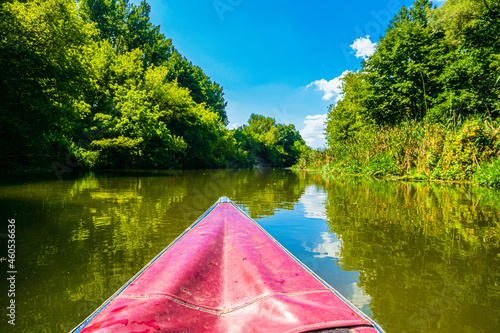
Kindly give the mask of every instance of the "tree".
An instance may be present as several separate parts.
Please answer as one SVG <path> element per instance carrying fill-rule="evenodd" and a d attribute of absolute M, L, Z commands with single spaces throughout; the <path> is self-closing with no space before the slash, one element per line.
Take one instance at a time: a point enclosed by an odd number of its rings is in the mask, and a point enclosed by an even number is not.
<path fill-rule="evenodd" d="M 430 107 L 433 99 L 441 92 L 437 79 L 444 65 L 442 59 L 446 51 L 443 32 L 435 29 L 427 22 L 432 3 L 428 0 L 416 0 L 410 9 L 403 7 L 391 22 L 384 37 L 379 41 L 375 53 L 364 63 L 363 70 L 367 72 L 367 78 L 370 85 L 370 94 L 367 102 L 367 106 L 372 118 L 378 123 L 387 124 L 396 124 L 406 119 L 423 119 Z"/>
<path fill-rule="evenodd" d="M 144 0 L 138 5 L 130 4 L 128 0 L 83 0 L 80 5 L 82 16 L 89 22 L 95 22 L 100 32 L 99 40 L 109 42 L 117 55 L 124 55 L 139 49 L 142 53 L 141 59 L 145 70 L 151 66 L 158 66 L 165 65 L 169 70 L 168 78 L 172 81 L 176 80 L 181 87 L 188 88 L 193 99 L 198 104 L 205 103 L 209 110 L 219 115 L 221 121 L 227 125 L 228 121 L 225 110 L 226 104 L 222 87 L 208 78 L 200 67 L 194 65 L 185 58 L 172 46 L 172 42 L 159 32 L 160 27 L 152 25 L 149 15 L 151 8 Z"/>
<path fill-rule="evenodd" d="M 172 47 L 171 42 L 172 41 L 159 32 L 160 27 L 152 25 L 149 15 L 151 10 L 150 5 L 143 0 L 138 6 L 130 4 L 128 0 L 84 0 L 80 2 L 80 11 L 82 16 L 86 21 L 95 23 L 100 32 L 100 40 L 105 40 L 110 42 L 118 55 L 139 49 L 143 52 L 142 61 L 145 69 L 152 65 L 159 66 L 169 59 Z"/>
<path fill-rule="evenodd" d="M 270 166 L 287 167 L 294 165 L 305 147 L 305 143 L 300 134 L 293 125 L 289 125 L 277 124 L 275 119 L 270 117 L 266 117 L 262 115 L 252 114 L 248 121 L 248 125 L 245 125 L 236 131 L 236 137 L 240 146 L 249 151 L 249 154 L 260 160 Z"/>
<path fill-rule="evenodd" d="M 500 115 L 499 101 L 500 89 L 497 82 L 500 75 L 498 60 L 500 52 L 500 41 L 498 37 L 500 33 L 500 0 L 449 0 L 441 7 L 434 10 L 431 23 L 437 29 L 444 29 L 446 36 L 446 40 L 450 50 L 444 59 L 446 64 L 439 78 L 439 82 L 443 89 L 437 98 L 429 118 L 433 121 L 442 121 L 446 122 L 471 115 L 487 116 L 494 119 Z"/>
<path fill-rule="evenodd" d="M 342 142 L 353 136 L 357 132 L 372 122 L 366 106 L 366 97 L 370 87 L 367 81 L 367 75 L 357 71 L 355 72 L 348 72 L 342 79 L 342 90 L 343 98 L 335 105 L 330 105 L 327 120 L 326 135 L 329 146 Z"/>
<path fill-rule="evenodd" d="M 241 152 L 237 152 L 235 139 L 219 120 L 216 114 L 206 109 L 204 105 L 195 103 L 191 97 L 188 89 L 180 87 L 177 83 L 168 81 L 168 69 L 163 66 L 149 68 L 143 75 L 144 79 L 118 86 L 113 100 L 115 108 L 113 114 L 98 113 L 93 117 L 94 130 L 99 132 L 103 137 L 92 142 L 91 149 L 101 152 L 96 160 L 99 167 L 148 167 L 171 168 L 177 167 L 194 168 L 217 167 L 224 166 L 230 158 L 238 159 Z M 130 66 L 118 67 L 124 69 Z"/>
<path fill-rule="evenodd" d="M 283 147 L 283 151 L 280 157 L 279 165 L 289 167 L 296 163 L 301 154 L 306 146 L 305 142 L 298 131 L 293 124 L 287 125 L 279 124 L 277 125 L 279 136 L 276 145 L 280 147 Z"/>
<path fill-rule="evenodd" d="M 65 147 L 73 135 L 75 122 L 89 112 L 89 106 L 84 100 L 84 90 L 90 81 L 82 59 L 90 46 L 90 39 L 95 33 L 93 26 L 85 22 L 78 16 L 74 2 L 67 0 L 43 0 L 23 2 L 1 2 L 0 7 L 0 75 L 0 140 L 2 164 L 7 168 L 23 166 L 45 166 L 67 154 Z"/>
<path fill-rule="evenodd" d="M 225 109 L 227 104 L 224 99 L 224 95 L 222 87 L 218 84 L 210 80 L 205 74 L 200 67 L 195 66 L 184 57 L 176 50 L 174 49 L 171 56 L 165 65 L 169 70 L 169 80 L 177 80 L 178 84 L 181 86 L 189 89 L 191 96 L 196 103 L 205 103 L 209 109 L 211 111 L 217 114 L 222 122 L 227 125 L 228 121 Z"/>
<path fill-rule="evenodd" d="M 253 134 L 262 138 L 276 126 L 276 122 L 274 118 L 268 117 L 262 115 L 252 114 L 251 115 L 248 121 L 248 128 L 249 132 Z"/>

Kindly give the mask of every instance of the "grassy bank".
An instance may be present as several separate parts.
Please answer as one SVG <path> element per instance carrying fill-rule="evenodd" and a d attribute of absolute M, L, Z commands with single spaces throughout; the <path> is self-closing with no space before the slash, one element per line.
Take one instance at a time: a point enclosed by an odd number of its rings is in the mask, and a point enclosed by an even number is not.
<path fill-rule="evenodd" d="M 327 149 L 321 150 L 312 150 L 302 154 L 294 168 L 299 169 L 321 170 L 328 173 L 341 174 L 359 174 L 378 177 L 397 177 L 414 180 L 470 181 L 485 186 L 500 187 L 500 121 L 492 122 L 488 120 L 474 119 L 469 119 L 459 126 L 452 124 L 446 126 L 439 124 L 427 124 L 414 121 L 409 121 L 393 127 L 376 126 L 370 127 L 356 133 L 342 144 L 337 144 Z"/>

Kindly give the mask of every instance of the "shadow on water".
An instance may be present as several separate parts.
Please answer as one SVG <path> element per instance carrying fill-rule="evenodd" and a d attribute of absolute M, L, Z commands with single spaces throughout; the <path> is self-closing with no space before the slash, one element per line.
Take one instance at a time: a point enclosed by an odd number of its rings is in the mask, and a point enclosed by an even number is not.
<path fill-rule="evenodd" d="M 89 314 L 193 222 L 221 196 L 227 196 L 243 207 L 252 217 L 263 221 L 280 221 L 269 227 L 273 235 L 292 251 L 305 252 L 311 248 L 286 237 L 296 228 L 295 233 L 305 235 L 312 225 L 305 218 L 314 218 L 326 232 L 314 237 L 327 239 L 333 235 L 339 240 L 338 257 L 334 260 L 323 255 L 310 255 L 308 264 L 334 285 L 333 264 L 348 272 L 356 272 L 360 293 L 368 294 L 369 312 L 389 332 L 488 332 L 500 330 L 500 196 L 498 192 L 470 186 L 396 183 L 358 178 L 326 178 L 316 173 L 298 173 L 287 170 L 258 169 L 253 170 L 157 171 L 120 171 L 90 172 L 81 177 L 62 181 L 44 179 L 23 183 L 11 183 L 0 185 L 0 208 L 3 220 L 16 218 L 17 316 L 16 329 L 23 332 L 44 332 L 69 331 Z M 0 284 L 0 304 L 7 304 L 5 284 Z M 0 237 L 0 256 L 5 256 L 6 238 Z M 0 316 L 7 318 L 3 305 Z M 5 279 L 5 270 L 1 269 L 0 278 Z M 311 192 L 311 186 L 320 190 Z"/>

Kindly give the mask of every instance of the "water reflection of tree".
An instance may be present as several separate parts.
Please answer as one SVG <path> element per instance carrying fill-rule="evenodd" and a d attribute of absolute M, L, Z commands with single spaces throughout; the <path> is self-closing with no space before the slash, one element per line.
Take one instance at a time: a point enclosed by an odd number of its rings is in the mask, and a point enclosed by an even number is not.
<path fill-rule="evenodd" d="M 258 169 L 254 170 L 241 170 L 237 171 L 233 174 L 223 172 L 213 178 L 223 179 L 223 183 L 219 181 L 224 190 L 220 193 L 227 193 L 225 195 L 231 198 L 244 207 L 253 218 L 260 218 L 273 215 L 277 209 L 286 209 L 291 210 L 301 197 L 306 187 L 306 183 L 300 179 L 296 173 L 288 170 Z"/>
<path fill-rule="evenodd" d="M 48 181 L 0 187 L 0 208 L 5 212 L 19 212 L 19 244 L 23 244 L 18 251 L 24 279 L 19 281 L 18 310 L 26 319 L 19 323 L 19 329 L 27 331 L 43 331 L 50 327 L 59 331 L 68 331 L 89 314 L 193 222 L 221 196 L 227 196 L 241 205 L 255 218 L 273 215 L 277 209 L 292 209 L 304 191 L 307 180 L 288 170 L 260 170 L 170 171 L 96 172 L 77 179 L 59 182 Z"/>
<path fill-rule="evenodd" d="M 342 240 L 340 265 L 346 270 L 360 271 L 359 284 L 372 298 L 371 309 L 376 319 L 389 332 L 490 332 L 500 330 L 500 196 L 492 191 L 466 186 L 451 185 L 392 183 L 351 178 L 343 179 L 339 178 L 322 181 L 328 193 L 327 214 L 330 231 L 336 233 Z"/>

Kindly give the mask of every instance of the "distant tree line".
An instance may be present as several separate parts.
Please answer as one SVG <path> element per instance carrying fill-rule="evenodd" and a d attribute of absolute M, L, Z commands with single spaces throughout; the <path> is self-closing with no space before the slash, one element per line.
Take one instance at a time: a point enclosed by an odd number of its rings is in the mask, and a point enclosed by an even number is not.
<path fill-rule="evenodd" d="M 267 117 L 260 115 L 252 114 L 247 125 L 242 126 L 235 130 L 234 135 L 238 143 L 239 148 L 248 152 L 248 160 L 253 164 L 257 163 L 262 166 L 274 166 L 283 167 L 292 166 L 297 160 L 303 152 L 309 150 L 300 134 L 293 125 L 277 124 L 274 118 Z"/>
<path fill-rule="evenodd" d="M 126 0 L 60 0 L 22 1 L 9 0 L 0 2 L 0 148 L 0 162 L 3 169 L 63 167 L 68 158 L 80 167 L 89 168 L 179 168 L 250 167 L 260 157 L 271 165 L 288 166 L 294 163 L 296 143 L 305 144 L 293 126 L 272 124 L 272 134 L 261 136 L 253 131 L 257 126 L 230 131 L 225 127 L 228 123 L 223 88 L 179 53 L 168 39 L 150 21 L 150 7 L 144 0 L 137 6 Z"/>

